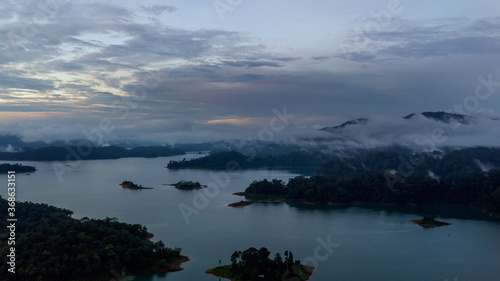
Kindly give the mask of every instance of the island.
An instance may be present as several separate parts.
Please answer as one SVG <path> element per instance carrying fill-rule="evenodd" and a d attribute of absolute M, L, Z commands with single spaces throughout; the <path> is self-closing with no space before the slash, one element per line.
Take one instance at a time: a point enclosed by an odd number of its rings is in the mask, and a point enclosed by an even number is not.
<path fill-rule="evenodd" d="M 5 164 L 0 164 L 0 174 L 5 174 L 9 172 L 9 171 L 13 171 L 17 173 L 28 173 L 35 172 L 36 170 L 36 168 L 32 166 L 26 166 L 19 164 L 15 164 L 3 163 Z"/>
<path fill-rule="evenodd" d="M 244 251 L 235 251 L 231 256 L 231 264 L 217 267 L 207 270 L 206 273 L 236 281 L 249 281 L 253 280 L 272 281 L 291 280 L 304 281 L 309 279 L 315 269 L 314 267 L 301 264 L 299 260 L 294 260 L 292 251 L 284 251 L 284 258 L 277 252 L 273 259 L 269 258 L 270 253 L 268 249 L 264 247 L 258 249 L 251 247 Z"/>
<path fill-rule="evenodd" d="M 154 188 L 148 187 L 143 187 L 142 185 L 138 185 L 130 181 L 124 181 L 120 184 L 118 184 L 124 188 L 137 190 L 138 189 L 152 189 Z"/>
<path fill-rule="evenodd" d="M 182 180 L 174 184 L 171 184 L 171 186 L 173 186 L 178 189 L 185 190 L 190 190 L 201 189 L 202 187 L 202 186 L 199 182 L 187 181 Z"/>
<path fill-rule="evenodd" d="M 61 280 L 100 281 L 119 280 L 127 276 L 149 273 L 178 271 L 183 269 L 178 265 L 190 259 L 181 254 L 181 248 L 168 248 L 161 240 L 154 242 L 148 239 L 153 236 L 144 225 L 119 222 L 116 218 L 94 219 L 84 217 L 80 219 L 71 218 L 73 211 L 43 204 L 27 202 L 16 202 L 16 217 L 22 224 L 10 222 L 18 233 L 15 237 L 16 247 L 3 242 L 0 246 L 0 256 L 15 256 L 15 275 L 8 272 L 9 264 L 6 262 L 0 265 L 0 280 Z M 7 211 L 0 213 L 0 225 L 3 229 L 7 229 Z M 12 203 L 0 197 L 0 209 L 7 210 Z M 1 237 L 6 239 L 8 233 L 2 231 Z"/>
<path fill-rule="evenodd" d="M 435 227 L 442 226 L 451 225 L 453 224 L 449 223 L 438 221 L 431 217 L 428 217 L 424 216 L 424 218 L 420 220 L 413 220 L 412 222 L 421 226 L 425 228 Z"/>

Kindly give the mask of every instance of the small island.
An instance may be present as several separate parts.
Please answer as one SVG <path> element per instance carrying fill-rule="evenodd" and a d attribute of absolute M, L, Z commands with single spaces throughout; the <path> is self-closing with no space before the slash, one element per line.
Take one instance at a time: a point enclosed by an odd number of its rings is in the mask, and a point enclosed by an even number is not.
<path fill-rule="evenodd" d="M 291 280 L 304 281 L 309 279 L 315 268 L 312 266 L 302 265 L 298 259 L 294 261 L 292 251 L 284 251 L 284 259 L 278 252 L 272 260 L 269 257 L 270 253 L 267 248 L 263 247 L 259 249 L 252 247 L 242 252 L 236 250 L 231 256 L 231 265 L 226 265 L 207 270 L 206 273 L 236 281 L 249 281 L 253 280 L 272 281 Z"/>
<path fill-rule="evenodd" d="M 130 181 L 123 181 L 120 185 L 124 188 L 137 190 L 138 189 L 154 189 L 150 187 L 143 187 L 142 185 L 138 185 Z"/>
<path fill-rule="evenodd" d="M 3 163 L 5 164 L 0 164 L 0 174 L 5 174 L 9 172 L 9 171 L 13 171 L 17 173 L 28 173 L 35 172 L 36 170 L 36 168 L 32 166 L 26 166 L 19 164 L 15 164 Z"/>
<path fill-rule="evenodd" d="M 420 220 L 413 220 L 412 222 L 421 226 L 425 228 L 435 227 L 442 226 L 451 225 L 451 223 L 449 223 L 438 221 L 431 217 L 428 217 L 424 216 L 424 218 Z"/>
<path fill-rule="evenodd" d="M 185 190 L 190 190 L 201 189 L 202 187 L 202 186 L 199 182 L 187 181 L 183 181 L 183 180 L 171 185 L 178 189 Z"/>

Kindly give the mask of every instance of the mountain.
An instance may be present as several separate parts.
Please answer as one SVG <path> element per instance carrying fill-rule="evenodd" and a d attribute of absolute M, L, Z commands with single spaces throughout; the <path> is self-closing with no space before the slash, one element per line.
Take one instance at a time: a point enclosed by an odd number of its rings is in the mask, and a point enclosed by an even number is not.
<path fill-rule="evenodd" d="M 434 112 L 413 113 L 401 118 L 390 118 L 377 116 L 369 118 L 359 118 L 335 126 L 325 127 L 320 131 L 326 132 L 323 136 L 315 139 L 315 147 L 319 147 L 323 150 L 335 152 L 357 151 L 367 149 L 385 149 L 391 147 L 407 148 L 417 151 L 429 151 L 452 148 L 460 148 L 477 146 L 494 147 L 499 146 L 500 132 L 500 120 L 479 113 L 468 115 L 438 111 Z"/>
<path fill-rule="evenodd" d="M 466 125 L 473 123 L 474 118 L 470 116 L 466 115 L 437 111 L 439 112 L 431 112 L 413 113 L 403 117 L 403 119 L 408 120 L 414 120 L 422 117 L 434 121 L 448 124 L 456 122 Z M 351 120 L 336 126 L 326 127 L 322 128 L 321 130 L 329 132 L 337 132 L 343 129 L 348 128 L 354 126 L 363 125 L 367 124 L 373 120 L 366 118 L 359 118 L 357 119 Z"/>
<path fill-rule="evenodd" d="M 352 120 L 351 120 L 344 123 L 340 125 L 331 127 L 326 127 L 320 130 L 330 131 L 333 131 L 345 128 L 346 127 L 356 125 L 363 125 L 368 123 L 369 121 L 369 119 L 365 118 L 360 118 Z"/>
<path fill-rule="evenodd" d="M 420 115 L 428 119 L 430 119 L 438 122 L 449 123 L 458 122 L 462 124 L 470 124 L 473 120 L 474 119 L 470 116 L 459 114 L 450 113 L 444 112 L 422 112 L 424 113 L 417 114 L 413 113 L 404 117 L 403 118 L 408 120 L 416 118 Z"/>

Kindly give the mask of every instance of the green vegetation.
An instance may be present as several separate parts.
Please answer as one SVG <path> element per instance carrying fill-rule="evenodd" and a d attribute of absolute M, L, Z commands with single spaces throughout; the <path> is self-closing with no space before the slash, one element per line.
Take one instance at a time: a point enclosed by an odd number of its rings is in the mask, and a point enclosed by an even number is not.
<path fill-rule="evenodd" d="M 199 182 L 185 181 L 180 181 L 172 185 L 173 186 L 177 188 L 177 189 L 186 190 L 201 189 L 202 187 L 202 186 Z"/>
<path fill-rule="evenodd" d="M 270 252 L 264 247 L 257 249 L 252 247 L 242 252 L 236 250 L 231 256 L 231 265 L 220 266 L 206 271 L 206 273 L 230 279 L 234 281 L 252 281 L 257 280 L 268 281 L 297 280 L 299 281 L 308 280 L 315 268 L 311 266 L 302 265 L 298 259 L 294 261 L 292 251 L 284 251 L 284 259 L 278 252 L 272 260 L 269 258 Z"/>
<path fill-rule="evenodd" d="M 438 221 L 431 217 L 424 217 L 423 219 L 419 220 L 413 220 L 413 222 L 425 228 L 435 227 L 442 226 L 451 225 L 451 223 L 449 223 Z"/>
<path fill-rule="evenodd" d="M 15 247 L 16 261 L 16 273 L 12 274 L 7 271 L 8 266 L 6 258 L 12 245 L 5 243 L 0 244 L 0 255 L 2 259 L 0 266 L 0 280 L 37 280 L 41 281 L 64 280 L 83 281 L 108 280 L 130 274 L 182 270 L 175 264 L 188 259 L 180 255 L 181 248 L 168 248 L 162 241 L 152 242 L 147 239 L 151 236 L 146 227 L 138 224 L 129 224 L 118 222 L 115 218 L 97 219 L 82 218 L 78 220 L 71 218 L 72 212 L 68 210 L 46 205 L 27 202 L 16 202 L 16 235 Z M 0 198 L 0 209 L 6 212 L 0 212 L 0 227 L 4 230 L 7 226 L 7 213 L 8 201 Z M 7 231 L 1 231 L 1 241 L 7 241 Z"/>
<path fill-rule="evenodd" d="M 285 183 L 281 180 L 274 179 L 270 181 L 266 179 L 260 181 L 253 181 L 247 189 L 246 187 L 245 194 L 250 195 L 254 194 L 258 195 L 273 196 L 281 196 L 287 194 L 287 190 L 285 186 Z"/>
<path fill-rule="evenodd" d="M 123 188 L 132 189 L 152 189 L 154 188 L 146 187 L 141 186 L 143 185 L 138 185 L 130 181 L 124 181 L 120 184 Z"/>
<path fill-rule="evenodd" d="M 216 153 L 203 157 L 190 160 L 183 159 L 182 161 L 170 161 L 167 166 L 168 169 L 200 169 L 223 170 L 254 169 L 262 168 L 285 169 L 294 169 L 317 168 L 323 161 L 332 158 L 320 153 L 295 152 L 285 155 L 261 157 L 247 156 L 234 151 Z"/>
<path fill-rule="evenodd" d="M 113 159 L 133 157 L 148 157 L 146 158 L 162 157 L 185 154 L 184 150 L 179 149 L 168 146 L 161 146 L 139 147 L 128 149 L 119 146 L 99 147 L 94 147 L 89 145 L 80 147 L 74 146 L 57 146 L 40 148 L 36 149 L 26 148 L 22 151 L 18 152 L 0 152 L 0 160 L 19 161 L 57 161 L 80 160 L 109 159 Z"/>
<path fill-rule="evenodd" d="M 316 175 L 308 178 L 301 176 L 290 179 L 284 188 L 287 199 L 322 204 L 334 204 L 341 203 L 350 204 L 355 202 L 408 204 L 453 204 L 478 206 L 491 213 L 500 213 L 500 169 L 491 169 L 487 172 L 483 172 L 479 164 L 500 167 L 500 148 L 468 148 L 462 150 L 452 151 L 445 154 L 439 153 L 426 153 L 405 155 L 393 152 L 381 152 L 366 154 L 350 159 L 336 159 L 326 162 L 317 169 Z M 245 194 L 261 195 L 265 196 L 270 194 L 278 184 L 270 184 L 276 181 L 263 180 L 258 182 L 254 182 L 245 190 Z"/>
<path fill-rule="evenodd" d="M 3 163 L 5 164 L 0 164 L 0 174 L 4 173 L 8 173 L 10 171 L 14 171 L 18 173 L 28 173 L 35 172 L 36 170 L 36 168 L 32 166 L 26 166 L 19 164 L 13 164 Z"/>

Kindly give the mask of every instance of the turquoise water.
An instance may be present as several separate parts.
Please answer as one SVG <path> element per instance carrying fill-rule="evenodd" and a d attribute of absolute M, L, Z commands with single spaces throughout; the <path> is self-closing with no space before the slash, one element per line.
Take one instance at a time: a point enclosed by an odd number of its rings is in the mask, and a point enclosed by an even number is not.
<path fill-rule="evenodd" d="M 203 273 L 206 269 L 217 266 L 219 260 L 228 265 L 230 255 L 236 250 L 243 250 L 251 246 L 267 248 L 273 253 L 292 250 L 295 258 L 318 266 L 310 281 L 331 280 L 483 280 L 500 280 L 500 223 L 466 208 L 448 207 L 385 207 L 377 206 L 333 207 L 325 208 L 279 203 L 257 204 L 242 208 L 230 208 L 225 205 L 243 199 L 231 193 L 242 191 L 254 180 L 277 178 L 286 180 L 299 174 L 285 171 L 256 170 L 233 173 L 228 179 L 224 174 L 198 170 L 170 171 L 164 168 L 169 160 L 196 157 L 191 155 L 149 159 L 137 158 L 61 163 L 67 170 L 60 181 L 54 171 L 52 162 L 22 162 L 37 167 L 38 171 L 29 175 L 17 174 L 17 200 L 44 203 L 73 210 L 75 218 L 88 217 L 95 218 L 116 217 L 121 221 L 146 225 L 155 235 L 154 240 L 162 240 L 170 247 L 178 246 L 182 248 L 182 253 L 190 257 L 191 261 L 183 264 L 185 270 L 180 272 L 139 276 L 128 279 L 133 281 L 160 280 L 218 280 L 220 278 Z M 454 225 L 431 229 L 423 229 L 410 221 L 430 214 L 439 216 Z M 210 186 L 200 191 L 182 191 L 166 185 L 180 180 L 193 180 Z M 154 190 L 130 190 L 121 188 L 118 184 L 124 180 L 129 180 Z M 6 198 L 6 183 L 0 194 Z M 181 209 L 191 211 L 191 215 L 182 214 Z M 0 180 L 7 182 L 6 175 L 1 175 Z M 216 178 L 221 179 L 223 184 L 217 184 Z"/>

